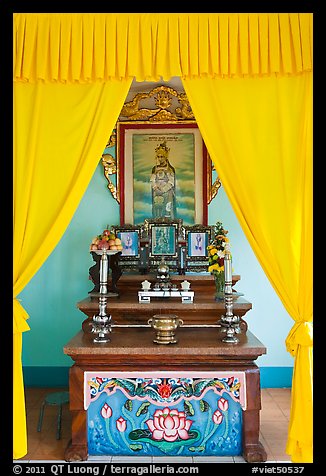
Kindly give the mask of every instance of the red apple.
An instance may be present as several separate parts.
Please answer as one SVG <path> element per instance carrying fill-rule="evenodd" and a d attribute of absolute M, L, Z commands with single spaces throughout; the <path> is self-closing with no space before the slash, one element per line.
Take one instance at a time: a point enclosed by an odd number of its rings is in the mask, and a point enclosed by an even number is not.
<path fill-rule="evenodd" d="M 102 234 L 102 235 L 106 235 L 107 236 L 111 233 L 110 230 L 106 229 L 105 229 Z"/>
<path fill-rule="evenodd" d="M 98 249 L 109 249 L 110 245 L 109 245 L 107 240 L 103 239 L 98 243 L 98 246 L 97 244 Z"/>

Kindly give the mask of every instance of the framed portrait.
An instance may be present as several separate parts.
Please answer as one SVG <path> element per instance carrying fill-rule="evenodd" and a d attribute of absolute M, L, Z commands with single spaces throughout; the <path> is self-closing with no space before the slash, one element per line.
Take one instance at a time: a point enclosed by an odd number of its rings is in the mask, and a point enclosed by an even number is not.
<path fill-rule="evenodd" d="M 208 233 L 206 232 L 189 232 L 187 236 L 187 256 L 192 257 L 206 257 L 207 255 L 207 248 L 209 240 L 208 237 Z"/>
<path fill-rule="evenodd" d="M 177 225 L 159 224 L 149 223 L 149 254 L 150 258 L 166 256 L 165 257 L 173 258 L 177 257 Z"/>
<path fill-rule="evenodd" d="M 146 219 L 153 218 L 182 219 L 185 225 L 192 225 L 196 223 L 207 224 L 207 151 L 196 122 L 192 121 L 183 121 L 171 123 L 133 122 L 117 122 L 117 154 L 119 166 L 120 210 L 120 223 L 142 224 Z"/>
<path fill-rule="evenodd" d="M 185 254 L 185 266 L 188 271 L 194 270 L 203 271 L 207 271 L 208 263 L 208 254 L 207 247 L 210 241 L 212 232 L 212 226 L 204 226 L 197 224 L 193 226 L 185 226 L 186 251 Z"/>
<path fill-rule="evenodd" d="M 138 259 L 140 256 L 140 235 L 141 231 L 140 228 L 132 225 L 126 225 L 124 226 L 120 226 L 114 227 L 115 234 L 121 241 L 122 248 L 121 253 L 121 259 L 126 260 L 130 259 L 131 260 Z"/>

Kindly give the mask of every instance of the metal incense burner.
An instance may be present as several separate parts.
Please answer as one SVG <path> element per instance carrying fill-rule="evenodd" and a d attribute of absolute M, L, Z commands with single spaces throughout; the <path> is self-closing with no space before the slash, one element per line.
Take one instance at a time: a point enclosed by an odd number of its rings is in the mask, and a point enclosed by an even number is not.
<path fill-rule="evenodd" d="M 225 305 L 226 311 L 225 315 L 222 315 L 220 320 L 221 330 L 222 332 L 226 332 L 226 336 L 222 340 L 222 342 L 227 343 L 235 344 L 239 342 L 239 339 L 234 335 L 241 332 L 240 325 L 240 320 L 239 316 L 234 316 L 233 311 L 233 301 L 232 278 L 232 262 L 229 247 L 226 247 L 225 252 L 224 262 L 225 278 Z"/>
<path fill-rule="evenodd" d="M 177 339 L 175 335 L 175 331 L 178 326 L 183 326 L 183 320 L 172 314 L 157 314 L 148 320 L 148 324 L 151 325 L 156 332 L 155 338 L 152 342 L 159 344 L 172 344 L 177 343 Z"/>

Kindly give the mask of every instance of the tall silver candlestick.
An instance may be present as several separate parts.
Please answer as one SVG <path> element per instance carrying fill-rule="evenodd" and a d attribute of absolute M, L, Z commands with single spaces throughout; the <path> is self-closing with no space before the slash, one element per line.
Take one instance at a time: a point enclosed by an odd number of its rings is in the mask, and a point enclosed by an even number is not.
<path fill-rule="evenodd" d="M 232 276 L 232 262 L 230 250 L 228 243 L 225 248 L 224 264 L 225 282 L 225 302 L 226 314 L 221 316 L 221 320 L 222 330 L 226 331 L 226 335 L 221 341 L 225 343 L 230 343 L 234 344 L 239 342 L 239 340 L 234 334 L 240 331 L 238 320 L 239 321 L 238 317 L 233 315 L 233 303 Z"/>
<path fill-rule="evenodd" d="M 232 288 L 232 261 L 229 244 L 227 243 L 225 247 L 224 269 L 225 279 L 225 286 L 230 285 Z M 232 292 L 232 289 L 229 291 L 227 292 Z"/>
<path fill-rule="evenodd" d="M 101 257 L 100 264 L 100 293 L 103 294 L 107 294 L 107 288 L 108 268 L 108 263 L 107 250 L 104 249 Z"/>
<path fill-rule="evenodd" d="M 111 331 L 111 315 L 107 316 L 106 312 L 107 300 L 107 290 L 108 268 L 108 262 L 107 251 L 102 249 L 102 254 L 100 262 L 100 285 L 99 308 L 99 314 L 93 316 L 92 331 L 97 334 L 93 341 L 96 343 L 106 343 L 110 341 L 110 339 L 108 335 Z"/>

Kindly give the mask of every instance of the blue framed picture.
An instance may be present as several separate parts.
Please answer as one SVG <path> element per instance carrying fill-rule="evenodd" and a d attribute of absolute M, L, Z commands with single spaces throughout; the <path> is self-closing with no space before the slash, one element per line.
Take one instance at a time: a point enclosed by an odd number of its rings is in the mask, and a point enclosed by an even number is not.
<path fill-rule="evenodd" d="M 207 251 L 208 241 L 209 237 L 207 232 L 189 232 L 187 235 L 187 255 L 190 257 L 206 257 L 207 255 Z"/>
<path fill-rule="evenodd" d="M 177 256 L 176 239 L 177 238 L 176 227 L 175 225 L 159 225 L 149 224 L 150 236 L 150 256 L 168 256 L 175 257 Z"/>
<path fill-rule="evenodd" d="M 121 255 L 125 257 L 128 256 L 138 257 L 139 255 L 139 235 L 137 231 L 121 231 L 117 233 L 118 238 L 120 238 L 122 247 L 121 254 Z"/>

